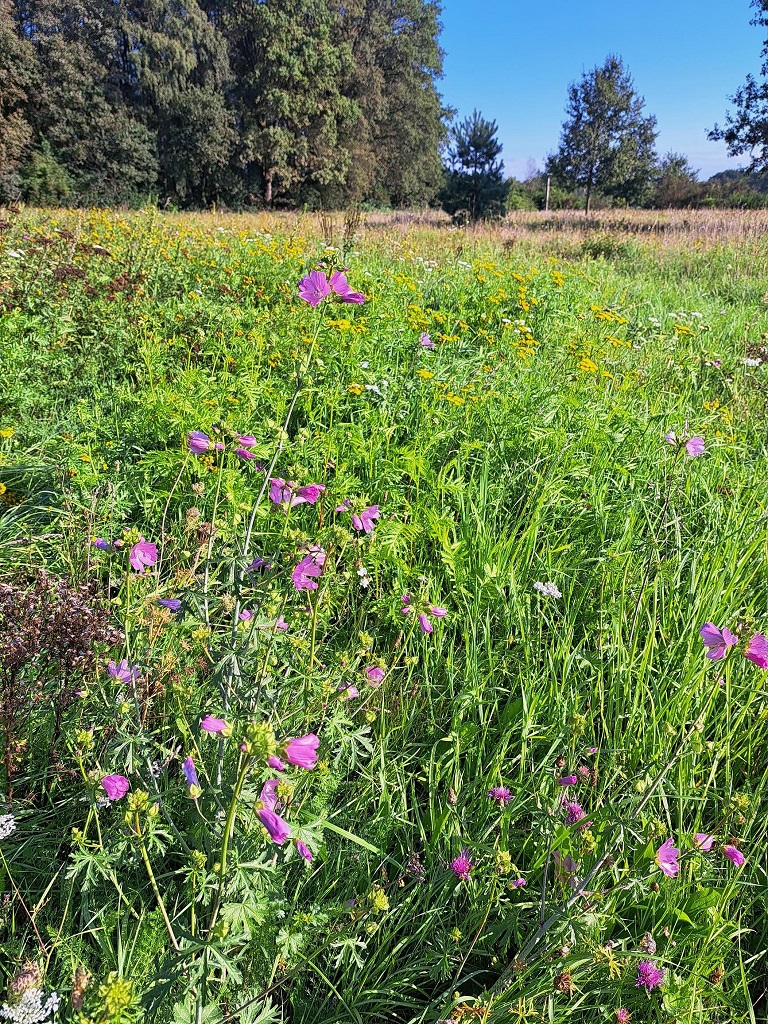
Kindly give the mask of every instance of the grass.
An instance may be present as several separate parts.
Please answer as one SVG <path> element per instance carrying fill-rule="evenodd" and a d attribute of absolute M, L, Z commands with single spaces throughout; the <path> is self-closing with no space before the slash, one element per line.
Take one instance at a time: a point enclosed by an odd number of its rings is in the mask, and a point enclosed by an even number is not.
<path fill-rule="evenodd" d="M 60 1020 L 206 1022 L 612 1021 L 621 1007 L 636 1021 L 767 1021 L 765 816 L 768 718 L 764 670 L 742 656 L 748 638 L 768 627 L 764 497 L 768 249 L 759 234 L 760 212 L 600 216 L 583 231 L 574 215 L 520 215 L 500 230 L 461 233 L 424 218 L 370 215 L 359 225 L 308 218 L 24 211 L 8 215 L 0 241 L 0 725 L 5 749 L 0 790 L 16 828 L 0 841 L 0 972 L 10 1013 L 24 990 L 60 993 Z M 296 285 L 317 264 L 344 266 L 364 306 L 301 303 Z M 305 863 L 293 842 L 273 843 L 259 815 L 267 779 L 278 778 L 279 811 L 315 858 Z M 275 772 L 265 760 L 305 733 L 320 736 L 318 765 Z M 326 487 L 318 499 L 284 510 L 270 500 L 266 476 Z M 709 620 L 743 638 L 724 661 L 706 661 L 698 629 Z M 315 544 L 326 552 L 315 590 L 296 590 L 291 574 Z M 158 547 L 158 564 L 137 573 L 127 557 L 141 536 Z M 653 860 L 667 838 L 681 851 L 679 872 L 667 878 Z M 636 986 L 638 962 L 651 958 L 666 980 L 652 992 Z M 371 534 L 354 529 L 350 513 L 377 504 L 382 514 Z M 131 783 L 126 795 L 107 804 L 101 779 L 115 773 Z M 228 720 L 233 737 L 209 735 L 198 724 L 206 714 Z M 193 429 L 225 447 L 192 454 L 186 440 Z M 416 613 L 438 605 L 448 611 L 423 634 Z M 689 435 L 705 437 L 705 455 L 690 458 L 682 444 Z M 472 864 L 466 879 L 450 867 L 463 850 Z M 503 807 L 486 794 L 501 785 L 513 795 Z M 563 794 L 585 814 L 567 824 Z M 695 833 L 715 835 L 709 853 L 696 848 Z M 739 868 L 721 852 L 728 844 L 746 856 Z M 541 595 L 533 583 L 550 581 L 562 597 Z M 247 569 L 257 555 L 272 563 L 263 573 Z M 192 756 L 200 792 L 181 767 Z M 254 459 L 235 454 L 243 433 Z"/>

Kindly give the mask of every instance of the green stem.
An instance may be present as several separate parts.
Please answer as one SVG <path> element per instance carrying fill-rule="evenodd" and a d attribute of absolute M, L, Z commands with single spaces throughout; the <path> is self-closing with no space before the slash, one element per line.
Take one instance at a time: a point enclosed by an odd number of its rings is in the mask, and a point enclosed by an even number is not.
<path fill-rule="evenodd" d="M 215 901 L 209 925 L 209 932 L 213 927 L 217 918 L 221 902 L 226 874 L 229 844 L 234 824 L 234 819 L 238 802 L 245 780 L 250 763 L 250 759 L 246 756 L 235 786 L 227 815 L 219 865 L 219 882 Z"/>
<path fill-rule="evenodd" d="M 135 822 L 134 820 L 135 829 L 140 841 L 140 848 L 142 856 L 153 891 L 157 903 L 163 917 L 168 934 L 174 949 L 178 951 L 180 947 L 177 940 L 168 914 L 157 884 L 141 831 L 138 812 L 134 814 Z"/>

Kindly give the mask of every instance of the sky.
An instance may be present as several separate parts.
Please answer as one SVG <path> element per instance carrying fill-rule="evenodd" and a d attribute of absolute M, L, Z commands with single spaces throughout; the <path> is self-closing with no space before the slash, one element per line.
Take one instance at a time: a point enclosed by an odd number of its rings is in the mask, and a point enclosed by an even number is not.
<path fill-rule="evenodd" d="M 753 13 L 749 0 L 558 0 L 443 0 L 441 44 L 445 52 L 443 79 L 437 84 L 447 105 L 456 109 L 461 119 L 477 108 L 486 118 L 497 121 L 506 173 L 524 179 L 534 165 L 541 167 L 547 155 L 557 149 L 566 106 L 568 85 L 603 62 L 610 52 L 620 56 L 632 76 L 637 93 L 645 99 L 645 113 L 657 117 L 657 150 L 661 155 L 669 151 L 684 153 L 703 179 L 721 170 L 746 165 L 747 158 L 728 158 L 724 143 L 707 141 L 707 131 L 716 123 L 724 124 L 729 99 L 750 72 L 758 76 L 766 30 L 749 24 Z"/>

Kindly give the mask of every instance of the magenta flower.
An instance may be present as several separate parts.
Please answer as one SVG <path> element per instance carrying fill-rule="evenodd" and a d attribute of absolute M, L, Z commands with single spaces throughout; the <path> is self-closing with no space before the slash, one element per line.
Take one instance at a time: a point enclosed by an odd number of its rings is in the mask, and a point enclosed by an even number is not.
<path fill-rule="evenodd" d="M 254 617 L 254 612 L 248 609 L 244 609 L 238 614 L 238 619 L 242 621 L 251 621 Z"/>
<path fill-rule="evenodd" d="M 447 609 L 443 607 L 430 605 L 431 606 L 427 606 L 427 612 L 433 617 L 441 619 L 447 616 Z"/>
<path fill-rule="evenodd" d="M 257 810 L 257 815 L 261 823 L 266 829 L 269 834 L 271 839 L 278 845 L 283 845 L 290 836 L 290 827 L 286 821 L 272 810 L 265 807 Z"/>
<path fill-rule="evenodd" d="M 698 435 L 691 438 L 685 445 L 686 454 L 690 457 L 696 457 L 705 453 L 705 443 L 703 437 Z"/>
<path fill-rule="evenodd" d="M 259 440 L 253 435 L 245 435 L 237 435 L 237 439 L 240 445 L 245 448 L 250 448 L 256 446 Z"/>
<path fill-rule="evenodd" d="M 375 686 L 380 685 L 384 678 L 386 672 L 381 667 L 375 666 L 369 666 L 365 668 L 364 673 L 367 677 L 370 685 Z"/>
<path fill-rule="evenodd" d="M 272 564 L 264 558 L 258 555 L 246 568 L 246 572 L 265 572 L 272 568 Z"/>
<path fill-rule="evenodd" d="M 373 505 L 362 511 L 359 515 L 355 514 L 352 515 L 352 524 L 355 530 L 359 531 L 363 531 L 368 535 L 374 530 L 375 524 L 374 520 L 380 518 L 379 505 Z"/>
<path fill-rule="evenodd" d="M 312 271 L 300 280 L 298 288 L 299 297 L 310 304 L 314 309 L 320 302 L 331 294 L 331 287 L 327 279 L 326 274 L 320 271 Z"/>
<path fill-rule="evenodd" d="M 359 292 L 353 291 L 347 281 L 345 274 L 340 271 L 336 271 L 331 276 L 330 281 L 330 285 L 336 295 L 340 297 L 343 302 L 350 304 L 363 304 L 366 300 L 364 295 Z"/>
<path fill-rule="evenodd" d="M 231 736 L 232 728 L 226 721 L 207 714 L 200 722 L 200 728 L 205 732 L 219 734 L 225 737 Z"/>
<path fill-rule="evenodd" d="M 317 761 L 317 748 L 319 744 L 319 738 L 314 734 L 308 734 L 302 737 L 288 740 L 285 747 L 285 755 L 290 764 L 307 769 L 313 769 Z"/>
<path fill-rule="evenodd" d="M 732 845 L 725 845 L 722 852 L 735 866 L 740 867 L 745 863 L 746 859 L 743 853 L 736 847 Z"/>
<path fill-rule="evenodd" d="M 100 550 L 109 550 L 111 546 L 109 542 L 102 538 L 96 538 L 91 541 L 93 546 Z"/>
<path fill-rule="evenodd" d="M 744 652 L 744 656 L 762 669 L 768 669 L 768 639 L 761 633 L 756 633 L 750 640 L 747 648 Z"/>
<path fill-rule="evenodd" d="M 575 775 L 568 775 L 558 779 L 558 785 L 565 787 L 569 786 L 574 785 L 578 782 L 578 777 Z"/>
<path fill-rule="evenodd" d="M 305 556 L 298 564 L 292 572 L 292 580 L 297 591 L 308 590 L 318 590 L 317 580 L 321 575 L 326 556 L 322 548 Z"/>
<path fill-rule="evenodd" d="M 653 960 L 643 960 L 638 963 L 637 968 L 637 976 L 636 987 L 643 987 L 649 992 L 658 987 L 664 982 L 664 971 L 658 968 Z"/>
<path fill-rule="evenodd" d="M 428 616 L 425 612 L 421 612 L 418 616 L 419 625 L 424 634 L 431 634 L 433 631 L 433 626 Z"/>
<path fill-rule="evenodd" d="M 108 662 L 108 674 L 124 685 L 129 685 L 141 676 L 139 669 L 130 667 L 127 660 L 123 659 L 118 665 L 113 661 Z"/>
<path fill-rule="evenodd" d="M 704 833 L 696 833 L 694 836 L 694 845 L 703 852 L 709 852 L 711 849 L 714 842 L 714 836 Z"/>
<path fill-rule="evenodd" d="M 624 1007 L 620 1007 L 615 1012 L 615 1016 L 616 1024 L 630 1024 L 631 1017 L 629 1011 Z"/>
<path fill-rule="evenodd" d="M 359 693 L 358 688 L 354 685 L 345 686 L 342 683 L 342 686 L 338 688 L 342 691 L 342 696 L 346 699 L 353 699 L 359 697 Z"/>
<path fill-rule="evenodd" d="M 156 544 L 148 542 L 142 536 L 138 542 L 134 544 L 130 551 L 129 560 L 132 567 L 136 572 L 141 572 L 154 566 L 158 559 L 158 553 Z"/>
<path fill-rule="evenodd" d="M 194 762 L 190 755 L 182 762 L 182 770 L 187 784 L 188 794 L 191 798 L 196 800 L 202 793 Z"/>
<path fill-rule="evenodd" d="M 281 759 L 274 755 L 270 755 L 267 759 L 267 764 L 274 769 L 278 771 L 285 771 L 285 766 Z"/>
<path fill-rule="evenodd" d="M 669 877 L 675 877 L 679 871 L 679 864 L 677 859 L 680 855 L 680 850 L 675 847 L 672 839 L 670 838 L 663 843 L 656 852 L 655 861 L 665 875 Z"/>
<path fill-rule="evenodd" d="M 313 855 L 310 849 L 300 840 L 296 840 L 295 845 L 298 852 L 309 864 L 313 859 Z"/>
<path fill-rule="evenodd" d="M 451 869 L 458 879 L 465 881 L 469 880 L 472 867 L 474 866 L 474 862 L 470 859 L 468 851 L 465 848 L 450 864 Z"/>
<path fill-rule="evenodd" d="M 427 349 L 434 350 L 435 346 L 428 333 L 425 332 L 420 334 L 420 346 Z"/>
<path fill-rule="evenodd" d="M 289 623 L 285 621 L 285 620 L 281 614 L 274 623 L 274 627 L 276 631 L 284 632 L 289 629 Z"/>
<path fill-rule="evenodd" d="M 114 801 L 118 800 L 124 797 L 131 787 L 129 781 L 126 777 L 116 774 L 106 776 L 101 780 L 101 784 L 105 791 L 109 800 Z"/>
<path fill-rule="evenodd" d="M 512 795 L 509 789 L 503 786 L 497 786 L 490 789 L 487 794 L 488 797 L 496 802 L 503 807 L 512 800 Z"/>
<path fill-rule="evenodd" d="M 509 883 L 512 888 L 519 888 L 524 886 L 527 884 L 525 878 L 520 877 L 520 878 L 513 880 Z"/>
<path fill-rule="evenodd" d="M 194 454 L 203 454 L 208 451 L 211 445 L 211 440 L 206 434 L 200 431 L 191 431 L 188 435 L 188 450 Z"/>
<path fill-rule="evenodd" d="M 738 643 L 738 638 L 725 627 L 721 630 L 711 622 L 707 622 L 700 629 L 700 634 L 707 650 L 706 657 L 713 661 L 721 659 L 726 656 L 728 649 Z"/>
<path fill-rule="evenodd" d="M 293 489 L 296 485 L 295 482 L 287 482 L 281 478 L 270 478 L 270 487 L 269 496 L 271 501 L 276 504 L 287 503 L 291 500 Z"/>
<path fill-rule="evenodd" d="M 279 780 L 275 779 L 270 779 L 265 782 L 260 793 L 260 802 L 262 806 L 274 812 L 277 803 L 277 791 L 280 784 Z"/>
<path fill-rule="evenodd" d="M 244 460 L 250 460 L 256 458 L 256 454 L 243 447 L 239 447 L 235 449 L 235 454 L 239 457 Z"/>
<path fill-rule="evenodd" d="M 309 503 L 313 505 L 317 502 L 320 496 L 326 489 L 325 485 L 312 483 L 298 488 L 290 499 L 289 505 L 292 507 L 302 503 Z"/>
<path fill-rule="evenodd" d="M 585 813 L 581 805 L 573 801 L 564 801 L 563 805 L 566 811 L 565 820 L 566 826 L 571 826 L 585 818 Z"/>

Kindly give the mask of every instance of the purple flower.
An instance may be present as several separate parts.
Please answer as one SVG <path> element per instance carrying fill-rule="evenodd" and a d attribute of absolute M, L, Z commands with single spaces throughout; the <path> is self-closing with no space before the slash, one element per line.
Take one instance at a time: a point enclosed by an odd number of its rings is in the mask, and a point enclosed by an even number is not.
<path fill-rule="evenodd" d="M 514 888 L 518 888 L 522 887 L 526 885 L 526 879 L 521 877 L 517 879 L 509 882 L 510 886 Z"/>
<path fill-rule="evenodd" d="M 247 609 L 243 609 L 238 616 L 239 620 L 244 621 L 251 621 L 254 617 L 254 611 Z"/>
<path fill-rule="evenodd" d="M 725 627 L 721 630 L 711 622 L 706 622 L 699 631 L 706 648 L 706 658 L 714 661 L 725 657 L 729 648 L 738 643 L 738 638 Z"/>
<path fill-rule="evenodd" d="M 326 556 L 322 548 L 307 555 L 302 559 L 292 572 L 292 580 L 297 591 L 308 590 L 318 590 L 317 580 L 321 575 Z"/>
<path fill-rule="evenodd" d="M 420 334 L 420 343 L 421 347 L 433 350 L 435 349 L 435 344 L 431 339 L 428 333 L 425 332 Z"/>
<path fill-rule="evenodd" d="M 740 867 L 745 863 L 746 859 L 743 853 L 736 847 L 732 845 L 725 845 L 722 852 L 735 866 Z"/>
<path fill-rule="evenodd" d="M 714 842 L 714 836 L 704 833 L 696 833 L 694 836 L 694 845 L 703 852 L 709 852 L 711 849 Z"/>
<path fill-rule="evenodd" d="M 181 609 L 182 603 L 181 599 L 158 599 L 157 604 L 166 608 L 175 613 Z"/>
<path fill-rule="evenodd" d="M 274 755 L 270 755 L 267 759 L 267 764 L 275 770 L 280 771 L 285 771 L 285 766 L 281 759 Z"/>
<path fill-rule="evenodd" d="M 271 563 L 262 557 L 256 557 L 246 568 L 246 572 L 263 572 L 267 571 L 272 567 Z"/>
<path fill-rule="evenodd" d="M 115 801 L 120 799 L 126 795 L 130 788 L 130 784 L 128 779 L 121 775 L 115 774 L 102 777 L 101 784 L 110 800 Z"/>
<path fill-rule="evenodd" d="M 293 765 L 307 769 L 313 769 L 317 761 L 317 748 L 319 744 L 319 738 L 314 734 L 308 734 L 302 737 L 288 740 L 285 746 L 285 755 L 288 761 Z"/>
<path fill-rule="evenodd" d="M 274 626 L 274 630 L 283 632 L 289 630 L 289 625 L 284 619 L 281 614 L 275 622 Z"/>
<path fill-rule="evenodd" d="M 695 457 L 704 454 L 705 450 L 705 443 L 703 437 L 698 435 L 691 438 L 685 445 L 686 454 L 690 457 Z"/>
<path fill-rule="evenodd" d="M 202 792 L 192 756 L 188 756 L 182 763 L 182 769 L 187 785 L 188 794 L 191 799 L 197 800 Z"/>
<path fill-rule="evenodd" d="M 310 304 L 314 308 L 324 299 L 331 294 L 331 287 L 327 279 L 326 274 L 320 271 L 311 271 L 309 274 L 300 280 L 298 288 L 299 297 Z"/>
<path fill-rule="evenodd" d="M 277 803 L 277 791 L 280 784 L 278 779 L 270 779 L 265 782 L 260 793 L 260 801 L 262 806 L 274 812 Z"/>
<path fill-rule="evenodd" d="M 441 619 L 447 616 L 447 609 L 443 607 L 430 605 L 427 608 L 428 613 L 432 616 Z"/>
<path fill-rule="evenodd" d="M 148 569 L 155 565 L 158 559 L 158 553 L 156 544 L 147 542 L 143 536 L 131 549 L 129 559 L 131 565 L 134 570 L 138 572 Z"/>
<path fill-rule="evenodd" d="M 273 811 L 267 808 L 261 808 L 256 812 L 262 825 L 265 827 L 271 838 L 277 845 L 283 845 L 290 836 L 290 827 L 286 821 Z"/>
<path fill-rule="evenodd" d="M 253 447 L 257 445 L 258 441 L 256 437 L 252 435 L 237 435 L 237 439 L 240 445 L 245 448 L 249 448 Z"/>
<path fill-rule="evenodd" d="M 424 634 L 431 634 L 433 631 L 433 626 L 428 616 L 425 612 L 421 612 L 418 616 L 419 625 Z"/>
<path fill-rule="evenodd" d="M 208 451 L 211 445 L 211 440 L 206 434 L 200 431 L 191 431 L 188 435 L 188 446 L 190 451 L 194 454 L 202 454 Z"/>
<path fill-rule="evenodd" d="M 111 546 L 109 542 L 102 538 L 96 538 L 91 541 L 93 546 L 100 550 L 109 550 Z"/>
<path fill-rule="evenodd" d="M 469 879 L 471 870 L 475 863 L 470 859 L 468 851 L 465 848 L 450 864 L 451 869 L 458 879 L 465 881 Z"/>
<path fill-rule="evenodd" d="M 668 444 L 673 445 L 677 445 L 677 434 L 673 431 L 669 431 L 664 437 L 664 439 Z"/>
<path fill-rule="evenodd" d="M 747 648 L 744 652 L 744 656 L 762 669 L 768 669 L 768 639 L 761 633 L 756 633 L 750 640 Z"/>
<path fill-rule="evenodd" d="M 678 859 L 680 855 L 680 850 L 675 847 L 672 839 L 670 838 L 663 843 L 656 852 L 655 861 L 665 875 L 672 878 L 678 874 L 679 870 L 679 866 Z"/>
<path fill-rule="evenodd" d="M 558 779 L 558 785 L 565 787 L 569 786 L 574 785 L 578 782 L 578 777 L 575 775 L 568 775 Z"/>
<path fill-rule="evenodd" d="M 649 992 L 658 987 L 664 982 L 664 971 L 658 968 L 653 960 L 643 960 L 638 963 L 637 968 L 637 976 L 636 987 L 644 987 Z"/>
<path fill-rule="evenodd" d="M 316 503 L 320 496 L 326 489 L 325 485 L 314 483 L 297 488 L 291 497 L 289 503 L 290 508 L 302 503 L 309 503 L 313 505 Z"/>
<path fill-rule="evenodd" d="M 107 666 L 109 675 L 125 685 L 129 685 L 139 678 L 140 674 L 139 669 L 130 667 L 127 660 L 123 659 L 118 665 L 114 661 L 110 661 Z"/>
<path fill-rule="evenodd" d="M 510 791 L 507 787 L 497 786 L 490 789 L 487 794 L 488 797 L 496 802 L 503 807 L 512 800 L 512 795 Z"/>
<path fill-rule="evenodd" d="M 300 840 L 296 840 L 295 845 L 298 852 L 307 862 L 311 862 L 313 859 L 313 855 L 310 849 Z"/>
<path fill-rule="evenodd" d="M 359 692 L 356 686 L 352 685 L 346 686 L 343 683 L 338 689 L 343 692 L 341 695 L 346 699 L 353 699 L 359 697 Z"/>
<path fill-rule="evenodd" d="M 369 535 L 374 529 L 375 525 L 374 521 L 380 517 L 379 505 L 373 505 L 362 511 L 359 515 L 355 514 L 352 515 L 352 524 L 355 530 L 362 531 Z"/>
<path fill-rule="evenodd" d="M 375 666 L 369 666 L 365 668 L 364 673 L 367 677 L 370 685 L 375 686 L 380 685 L 384 678 L 386 672 L 381 667 Z"/>
<path fill-rule="evenodd" d="M 565 822 L 566 826 L 570 826 L 585 818 L 585 813 L 581 805 L 576 802 L 570 801 L 564 801 L 564 807 L 566 811 Z"/>
<path fill-rule="evenodd" d="M 244 460 L 250 460 L 256 458 L 256 456 L 254 453 L 243 447 L 239 447 L 235 449 L 235 454 L 239 457 Z"/>
<path fill-rule="evenodd" d="M 200 722 L 200 728 L 204 731 L 221 735 L 227 737 L 231 735 L 232 729 L 230 725 L 224 720 L 215 717 L 207 714 Z"/>
<path fill-rule="evenodd" d="M 630 1024 L 631 1017 L 629 1011 L 624 1007 L 620 1007 L 615 1012 L 615 1016 L 616 1024 Z"/>
<path fill-rule="evenodd" d="M 347 281 L 345 274 L 339 271 L 335 271 L 331 276 L 330 281 L 330 285 L 336 295 L 340 297 L 344 303 L 358 304 L 362 304 L 366 301 L 365 297 L 362 293 L 353 291 Z"/>

